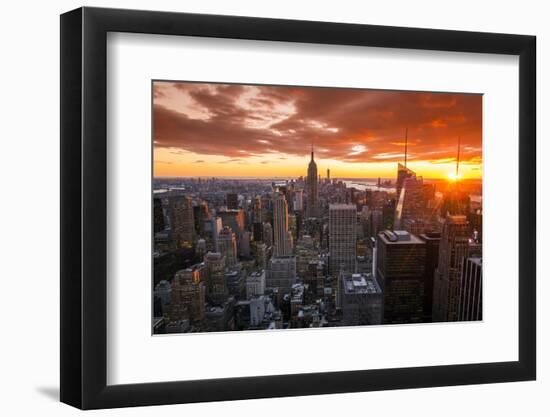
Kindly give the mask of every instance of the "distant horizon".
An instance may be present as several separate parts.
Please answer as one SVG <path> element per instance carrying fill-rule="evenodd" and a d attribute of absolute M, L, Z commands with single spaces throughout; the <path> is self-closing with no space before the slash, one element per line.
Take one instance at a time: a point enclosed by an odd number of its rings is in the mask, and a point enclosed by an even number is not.
<path fill-rule="evenodd" d="M 296 179 L 301 176 L 234 176 L 214 175 L 176 175 L 174 176 L 153 176 L 153 179 L 175 179 L 184 178 L 188 179 L 193 178 L 201 178 L 210 179 L 214 178 L 218 179 L 267 179 Z M 395 182 L 397 176 L 389 177 L 341 177 L 337 176 L 333 177 L 331 175 L 331 180 L 379 180 L 391 180 Z M 418 176 L 423 178 L 423 180 L 434 181 L 449 181 L 449 178 L 437 177 L 429 177 L 418 175 Z M 460 178 L 459 182 L 470 181 L 477 181 L 482 182 L 482 178 Z M 328 178 L 321 176 L 321 180 Z M 301 175 L 304 179 L 306 175 Z"/>

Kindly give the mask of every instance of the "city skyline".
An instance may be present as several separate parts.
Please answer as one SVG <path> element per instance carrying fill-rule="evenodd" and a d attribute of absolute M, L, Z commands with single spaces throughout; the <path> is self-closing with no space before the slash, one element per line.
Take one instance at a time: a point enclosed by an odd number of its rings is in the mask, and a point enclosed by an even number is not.
<path fill-rule="evenodd" d="M 483 206 L 481 176 L 481 96 L 409 92 L 230 85 L 162 82 L 155 92 L 153 115 L 156 176 L 160 167 L 174 165 L 180 175 L 153 178 L 153 334 L 308 328 L 482 320 L 482 266 Z M 173 154 L 173 163 L 163 163 L 157 153 Z M 400 130 L 404 141 L 389 138 Z M 279 157 L 278 165 L 261 159 Z M 245 177 L 249 169 L 254 169 L 248 180 L 234 179 Z M 184 113 L 165 107 L 176 106 Z M 300 167 L 294 173 L 293 160 Z M 219 164 L 231 171 L 220 171 Z M 223 156 L 225 163 L 215 162 Z"/>
<path fill-rule="evenodd" d="M 427 179 L 447 179 L 454 174 L 457 144 L 460 137 L 460 178 L 465 179 L 482 179 L 481 138 L 482 134 L 481 113 L 482 96 L 471 94 L 414 92 L 332 88 L 267 86 L 155 81 L 153 85 L 153 103 L 154 177 L 211 177 L 288 178 L 305 176 L 304 159 L 309 157 L 310 147 L 314 146 L 319 173 L 323 176 L 328 168 L 334 178 L 393 178 L 396 162 L 403 162 L 407 142 L 407 166 Z"/>

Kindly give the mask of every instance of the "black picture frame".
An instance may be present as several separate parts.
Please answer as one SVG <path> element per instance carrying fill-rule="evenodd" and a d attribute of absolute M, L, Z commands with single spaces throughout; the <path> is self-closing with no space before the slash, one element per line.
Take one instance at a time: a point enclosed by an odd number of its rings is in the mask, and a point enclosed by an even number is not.
<path fill-rule="evenodd" d="M 320 394 L 535 380 L 536 376 L 536 229 L 536 38 L 531 36 L 379 26 L 210 15 L 94 8 L 84 7 L 61 15 L 61 307 L 61 401 L 81 409 L 90 409 Z M 107 173 L 106 49 L 108 32 L 121 32 L 327 44 L 516 55 L 519 59 L 519 281 L 519 361 L 505 362 L 265 376 L 107 386 L 107 313 L 106 309 Z"/>

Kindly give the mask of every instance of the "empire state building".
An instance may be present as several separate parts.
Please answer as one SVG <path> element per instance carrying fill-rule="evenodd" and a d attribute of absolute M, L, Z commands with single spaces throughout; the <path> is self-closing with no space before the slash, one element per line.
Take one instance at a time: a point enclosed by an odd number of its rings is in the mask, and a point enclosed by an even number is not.
<path fill-rule="evenodd" d="M 307 197 L 307 209 L 306 213 L 308 218 L 314 217 L 318 217 L 318 175 L 317 166 L 315 162 L 314 157 L 313 147 L 312 145 L 311 155 L 311 159 L 308 166 L 306 187 Z"/>

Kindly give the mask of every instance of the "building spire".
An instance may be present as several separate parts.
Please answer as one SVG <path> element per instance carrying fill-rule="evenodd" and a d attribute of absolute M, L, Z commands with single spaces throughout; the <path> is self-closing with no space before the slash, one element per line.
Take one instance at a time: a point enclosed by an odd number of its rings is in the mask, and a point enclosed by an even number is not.
<path fill-rule="evenodd" d="M 311 161 L 314 161 L 314 148 L 313 141 L 312 139 L 311 148 Z"/>
<path fill-rule="evenodd" d="M 458 178 L 459 170 L 460 152 L 460 135 L 458 138 L 457 150 L 456 165 L 455 178 L 459 179 Z"/>
<path fill-rule="evenodd" d="M 405 145 L 404 162 L 404 166 L 406 169 L 407 163 L 407 157 L 408 139 L 408 127 L 406 128 L 405 139 Z"/>

